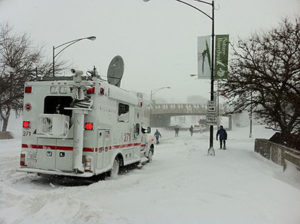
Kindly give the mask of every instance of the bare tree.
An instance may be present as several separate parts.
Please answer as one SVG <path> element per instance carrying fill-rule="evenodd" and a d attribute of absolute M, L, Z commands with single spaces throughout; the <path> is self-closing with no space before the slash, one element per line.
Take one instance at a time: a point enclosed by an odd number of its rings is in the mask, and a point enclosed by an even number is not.
<path fill-rule="evenodd" d="M 21 111 L 23 106 L 24 83 L 33 78 L 38 74 L 44 76 L 51 73 L 51 63 L 46 63 L 42 62 L 42 58 L 41 49 L 37 49 L 33 47 L 27 35 L 26 34 L 20 35 L 14 35 L 11 28 L 7 25 L 0 26 L 0 116 L 3 120 L 2 131 L 6 131 L 11 110 Z M 59 67 L 62 64 L 58 64 Z"/>
<path fill-rule="evenodd" d="M 279 27 L 262 34 L 256 34 L 247 40 L 240 40 L 233 48 L 233 58 L 230 65 L 230 74 L 228 80 L 222 84 L 222 89 L 229 98 L 229 102 L 233 109 L 233 112 L 238 112 L 244 110 L 251 110 L 267 124 L 271 128 L 286 134 L 295 133 L 300 133 L 300 18 L 297 18 L 293 24 L 287 19 L 283 20 Z"/>

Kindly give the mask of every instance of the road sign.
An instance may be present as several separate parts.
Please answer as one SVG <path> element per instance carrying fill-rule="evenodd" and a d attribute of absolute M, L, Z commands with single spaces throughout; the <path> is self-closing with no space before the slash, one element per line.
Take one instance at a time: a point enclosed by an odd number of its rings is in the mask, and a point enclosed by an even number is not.
<path fill-rule="evenodd" d="M 217 116 L 216 118 L 215 114 L 208 114 L 207 113 L 206 118 L 207 125 L 217 125 Z"/>
<path fill-rule="evenodd" d="M 207 108 L 207 112 L 210 113 L 216 113 L 216 105 L 215 101 L 208 101 Z"/>

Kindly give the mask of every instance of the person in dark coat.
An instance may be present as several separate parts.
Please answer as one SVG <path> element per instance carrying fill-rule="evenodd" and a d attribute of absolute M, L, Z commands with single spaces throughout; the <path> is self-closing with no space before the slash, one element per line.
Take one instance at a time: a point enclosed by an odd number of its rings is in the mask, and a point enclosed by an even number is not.
<path fill-rule="evenodd" d="M 191 127 L 189 129 L 191 136 L 193 135 L 193 126 L 191 124 Z"/>
<path fill-rule="evenodd" d="M 154 134 L 154 135 L 156 139 L 156 144 L 159 144 L 159 139 L 161 136 L 161 134 L 158 130 L 157 128 L 156 131 Z"/>
<path fill-rule="evenodd" d="M 176 125 L 174 131 L 175 129 L 175 137 L 178 137 L 179 129 L 178 125 L 177 127 Z"/>
<path fill-rule="evenodd" d="M 222 145 L 224 150 L 226 149 L 226 147 L 227 133 L 225 129 L 224 129 L 222 125 L 221 125 L 218 131 L 217 132 L 216 136 L 216 140 L 218 140 L 218 136 L 219 136 L 220 144 L 220 149 L 222 149 Z"/>

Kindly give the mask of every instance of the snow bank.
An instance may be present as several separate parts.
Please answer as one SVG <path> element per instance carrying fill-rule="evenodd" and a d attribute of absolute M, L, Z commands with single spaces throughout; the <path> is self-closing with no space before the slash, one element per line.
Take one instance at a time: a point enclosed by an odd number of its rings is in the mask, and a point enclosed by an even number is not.
<path fill-rule="evenodd" d="M 113 180 L 100 181 L 86 186 L 71 186 L 32 175 L 14 172 L 19 162 L 20 139 L 0 141 L 0 223 L 93 223 L 136 224 L 195 223 L 228 224 L 236 223 L 275 224 L 287 223 L 292 224 L 300 224 L 300 186 L 286 181 L 281 167 L 265 159 L 254 152 L 254 139 L 249 139 L 249 128 L 245 127 L 228 132 L 229 139 L 227 145 L 229 150 L 218 150 L 218 142 L 214 142 L 216 153 L 215 157 L 207 156 L 208 142 L 209 133 L 196 133 L 191 137 L 188 131 L 179 131 L 179 137 L 174 138 L 174 131 L 160 130 L 162 134 L 161 144 L 156 146 L 153 163 L 145 165 L 142 169 L 132 169 Z M 255 137 L 263 137 L 268 138 L 274 133 L 259 126 L 254 126 L 253 133 Z"/>

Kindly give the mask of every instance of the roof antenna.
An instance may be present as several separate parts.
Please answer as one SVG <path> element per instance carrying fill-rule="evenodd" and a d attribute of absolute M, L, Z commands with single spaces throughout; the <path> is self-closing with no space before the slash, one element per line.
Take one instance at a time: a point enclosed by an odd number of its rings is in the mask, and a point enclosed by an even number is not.
<path fill-rule="evenodd" d="M 95 66 L 94 65 L 93 70 L 89 71 L 86 72 L 93 78 L 91 79 L 96 78 L 102 79 L 101 78 Z"/>

